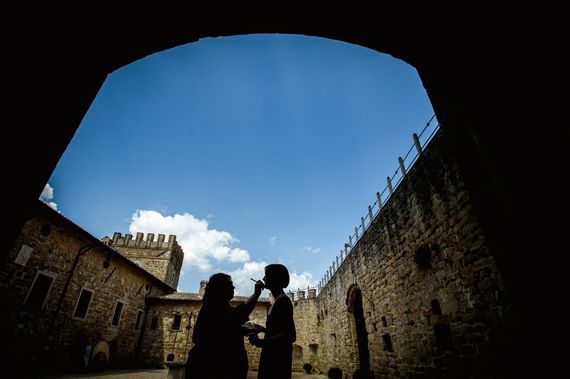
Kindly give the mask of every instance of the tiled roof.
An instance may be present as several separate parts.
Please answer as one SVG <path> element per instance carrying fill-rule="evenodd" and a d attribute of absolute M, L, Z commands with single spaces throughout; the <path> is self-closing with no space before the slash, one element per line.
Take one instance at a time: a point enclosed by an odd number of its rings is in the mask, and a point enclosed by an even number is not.
<path fill-rule="evenodd" d="M 149 299 L 164 300 L 170 300 L 191 301 L 201 301 L 203 297 L 198 294 L 194 293 L 180 292 L 175 292 L 166 295 L 158 296 L 149 296 Z"/>
<path fill-rule="evenodd" d="M 232 302 L 244 302 L 250 297 L 248 296 L 235 296 L 232 300 Z M 270 299 L 265 297 L 260 297 L 258 300 L 258 302 L 263 303 L 269 303 L 270 301 Z"/>
<path fill-rule="evenodd" d="M 149 296 L 148 298 L 149 300 L 164 301 L 201 301 L 203 297 L 198 294 L 194 293 L 182 292 L 171 293 L 166 295 L 160 296 Z M 250 297 L 244 296 L 235 296 L 232 300 L 232 302 L 244 302 Z M 268 303 L 270 302 L 269 298 L 264 297 L 260 297 L 257 302 L 264 303 Z"/>

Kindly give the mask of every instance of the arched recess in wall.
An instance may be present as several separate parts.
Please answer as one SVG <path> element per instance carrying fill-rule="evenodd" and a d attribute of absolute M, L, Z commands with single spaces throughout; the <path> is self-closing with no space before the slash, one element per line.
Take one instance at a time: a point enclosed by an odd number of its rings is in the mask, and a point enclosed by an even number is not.
<path fill-rule="evenodd" d="M 293 367 L 300 367 L 304 364 L 303 357 L 303 349 L 300 345 L 296 344 L 293 344 L 292 355 L 292 361 Z"/>
<path fill-rule="evenodd" d="M 366 328 L 366 321 L 364 315 L 362 300 L 362 293 L 360 289 L 357 285 L 353 284 L 349 288 L 347 292 L 347 303 L 349 314 L 350 312 L 349 318 L 351 321 L 351 328 L 353 333 L 356 337 L 356 345 L 355 347 L 359 361 L 359 366 L 361 370 L 366 371 L 370 370 L 370 356 L 368 346 L 368 336 Z"/>
<path fill-rule="evenodd" d="M 98 370 L 102 370 L 106 368 L 109 364 L 110 352 L 110 347 L 106 341 L 101 340 L 97 342 L 93 349 L 91 356 L 91 360 L 90 364 L 92 369 Z"/>

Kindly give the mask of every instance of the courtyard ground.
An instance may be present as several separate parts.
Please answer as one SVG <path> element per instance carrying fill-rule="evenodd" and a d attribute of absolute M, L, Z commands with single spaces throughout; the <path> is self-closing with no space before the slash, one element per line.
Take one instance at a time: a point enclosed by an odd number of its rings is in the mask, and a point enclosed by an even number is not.
<path fill-rule="evenodd" d="M 167 369 L 130 369 L 128 370 L 110 370 L 102 372 L 81 374 L 52 376 L 40 377 L 37 379 L 81 379 L 86 378 L 109 379 L 166 379 L 168 371 Z M 291 379 L 327 379 L 327 375 L 313 374 L 307 374 L 298 372 L 294 372 Z M 248 379 L 257 379 L 257 371 L 250 371 L 248 374 Z"/>

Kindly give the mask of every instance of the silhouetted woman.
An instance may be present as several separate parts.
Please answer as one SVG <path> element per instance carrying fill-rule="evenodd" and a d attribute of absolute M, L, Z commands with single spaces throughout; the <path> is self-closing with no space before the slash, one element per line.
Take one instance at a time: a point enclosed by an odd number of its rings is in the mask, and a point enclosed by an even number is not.
<path fill-rule="evenodd" d="M 296 338 L 296 333 L 293 315 L 293 306 L 290 299 L 284 292 L 289 283 L 289 274 L 287 269 L 284 265 L 278 264 L 272 264 L 265 267 L 265 276 L 263 279 L 265 283 L 265 288 L 270 290 L 274 300 L 267 317 L 265 335 L 264 339 L 259 339 L 258 335 L 250 335 L 249 342 L 258 347 L 262 347 L 259 365 L 258 379 L 274 379 L 291 378 L 292 370 L 292 345 Z"/>
<path fill-rule="evenodd" d="M 193 334 L 194 346 L 188 355 L 186 370 L 186 378 L 199 379 L 205 378 L 234 379 L 247 379 L 248 365 L 247 355 L 244 345 L 244 334 L 241 325 L 247 321 L 263 289 L 262 281 L 256 281 L 254 293 L 244 303 L 236 307 L 230 306 L 230 301 L 234 295 L 234 286 L 230 276 L 223 273 L 218 273 L 211 276 L 206 286 L 203 301 L 203 305 L 198 315 Z"/>

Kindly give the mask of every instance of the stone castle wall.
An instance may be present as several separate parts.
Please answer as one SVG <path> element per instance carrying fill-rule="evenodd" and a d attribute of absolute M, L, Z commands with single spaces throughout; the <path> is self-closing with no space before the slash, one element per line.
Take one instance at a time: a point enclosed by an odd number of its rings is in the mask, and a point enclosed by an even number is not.
<path fill-rule="evenodd" d="M 173 354 L 172 361 L 183 363 L 187 361 L 187 355 L 192 346 L 192 335 L 197 316 L 201 308 L 202 304 L 200 297 L 195 295 L 195 300 L 181 300 L 177 301 L 165 300 L 153 301 L 148 308 L 148 315 L 145 325 L 145 331 L 141 347 L 141 358 L 147 365 L 155 367 L 163 367 L 165 361 L 169 358 L 169 354 Z M 250 322 L 258 323 L 265 326 L 266 317 L 270 305 L 269 302 L 258 302 L 250 316 Z M 260 349 L 250 345 L 245 336 L 245 345 L 248 357 L 250 371 L 256 371 L 259 363 Z M 181 324 L 178 330 L 173 330 L 172 326 L 176 315 L 181 315 Z M 232 302 L 232 306 L 237 306 L 241 302 Z M 155 319 L 153 328 L 153 317 Z"/>
<path fill-rule="evenodd" d="M 293 347 L 293 371 L 303 371 L 303 364 L 309 363 L 316 368 L 322 366 L 319 360 L 319 356 L 318 352 L 321 346 L 321 336 L 319 332 L 320 324 L 318 317 L 318 310 L 317 303 L 315 298 L 306 298 L 293 301 L 294 311 L 294 318 L 297 336 L 297 339 Z"/>
<path fill-rule="evenodd" d="M 108 346 L 110 351 L 109 365 L 118 366 L 134 361 L 142 329 L 134 329 L 138 311 L 145 311 L 145 298 L 147 294 L 162 295 L 169 290 L 168 286 L 160 283 L 118 254 L 112 252 L 103 244 L 74 225 L 57 215 L 49 216 L 50 210 L 33 217 L 25 224 L 13 248 L 3 256 L 0 266 L 0 298 L 2 334 L 7 347 L 14 359 L 15 367 L 21 361 L 22 369 L 41 370 L 42 374 L 51 371 L 73 371 L 82 361 L 84 346 L 83 337 L 93 344 L 104 341 Z M 38 272 L 44 273 L 54 278 L 43 307 L 39 309 L 29 309 L 29 304 L 24 304 L 30 293 L 30 289 Z M 75 318 L 74 311 L 83 288 L 94 291 L 85 318 Z M 125 302 L 118 326 L 110 325 L 117 300 Z M 22 255 L 24 251 L 31 252 L 26 259 Z"/>
<path fill-rule="evenodd" d="M 176 240 L 176 235 L 169 235 L 167 242 L 164 234 L 159 234 L 156 242 L 154 233 L 148 233 L 146 240 L 143 233 L 137 233 L 134 240 L 131 234 L 127 234 L 123 237 L 121 233 L 115 232 L 111 241 L 109 238 L 103 239 L 123 255 L 139 265 L 152 274 L 177 289 L 178 281 L 184 255 L 182 249 Z"/>
<path fill-rule="evenodd" d="M 463 365 L 482 351 L 502 320 L 503 306 L 499 300 L 502 288 L 500 276 L 482 231 L 475 218 L 468 194 L 443 140 L 444 136 L 440 132 L 430 144 L 348 256 L 320 292 L 317 301 L 320 342 L 317 361 L 320 370 L 325 372 L 332 367 L 339 367 L 349 376 L 360 367 L 355 311 L 356 299 L 361 296 L 370 365 L 377 377 L 408 377 L 460 370 Z"/>
<path fill-rule="evenodd" d="M 484 234 L 475 217 L 469 196 L 445 141 L 445 135 L 440 131 L 410 170 L 381 211 L 315 298 L 314 293 L 293 300 L 297 337 L 293 352 L 293 369 L 300 372 L 304 363 L 311 363 L 318 371 L 326 373 L 331 367 L 340 367 L 347 376 L 367 363 L 377 376 L 386 378 L 446 375 L 465 377 L 461 369 L 478 358 L 481 362 L 492 357 L 492 342 L 496 341 L 508 306 L 497 268 Z M 183 253 L 174 236 L 159 235 L 155 243 L 153 234 L 121 237 L 120 233 L 100 241 L 52 210 L 43 209 L 25 224 L 15 245 L 0 261 L 0 326 L 13 363 L 30 368 L 43 368 L 42 374 L 52 370 L 70 371 L 81 359 L 80 337 L 88 337 L 92 342 L 103 341 L 109 344 L 111 365 L 133 364 L 161 367 L 171 353 L 175 362 L 184 362 L 191 345 L 193 318 L 199 311 L 202 300 L 149 302 L 144 299 L 172 292 L 177 284 Z M 48 273 L 54 280 L 42 310 L 31 310 L 24 306 L 37 272 Z M 73 314 L 82 288 L 92 290 L 94 294 L 86 317 L 78 320 Z M 264 325 L 270 304 L 259 302 L 250 320 Z M 245 342 L 251 371 L 257 369 L 260 350 Z M 111 326 L 116 300 L 125 302 L 119 326 Z M 182 316 L 180 328 L 174 331 L 171 324 L 177 314 Z M 134 328 L 139 310 L 143 315 L 140 328 Z"/>
<path fill-rule="evenodd" d="M 177 362 L 186 362 L 188 352 L 192 346 L 192 338 L 193 328 L 199 311 L 201 307 L 201 302 L 161 302 L 149 306 L 146 319 L 144 335 L 141 347 L 141 360 L 148 366 L 160 368 L 164 367 L 164 362 L 167 361 L 169 354 L 174 354 L 172 361 Z M 182 316 L 179 330 L 172 330 L 174 318 L 177 314 Z"/>

